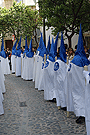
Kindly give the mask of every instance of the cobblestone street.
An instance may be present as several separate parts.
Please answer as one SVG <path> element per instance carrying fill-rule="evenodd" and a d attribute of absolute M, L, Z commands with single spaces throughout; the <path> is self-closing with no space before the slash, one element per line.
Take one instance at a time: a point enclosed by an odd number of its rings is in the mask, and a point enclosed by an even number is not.
<path fill-rule="evenodd" d="M 70 117 L 68 119 L 66 116 L 66 111 L 60 110 L 58 110 L 58 109 L 55 102 L 47 101 L 44 100 L 44 91 L 40 91 L 36 90 L 34 86 L 35 86 L 33 81 L 26 81 L 21 78 L 22 77 L 17 77 L 13 74 L 9 75 L 5 75 L 5 82 L 6 92 L 4 95 L 3 107 L 4 109 L 4 115 L 1 115 L 0 118 L 0 135 L 44 135 L 86 135 L 85 126 L 84 124 L 80 125 L 81 124 L 76 124 L 76 119 L 77 119 L 73 113 L 70 113 Z"/>

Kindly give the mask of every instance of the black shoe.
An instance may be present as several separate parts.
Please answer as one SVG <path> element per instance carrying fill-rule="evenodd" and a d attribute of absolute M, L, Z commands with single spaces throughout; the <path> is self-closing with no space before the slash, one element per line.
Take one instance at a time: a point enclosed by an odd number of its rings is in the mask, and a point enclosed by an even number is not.
<path fill-rule="evenodd" d="M 64 107 L 60 109 L 66 111 L 67 109 L 67 107 Z"/>
<path fill-rule="evenodd" d="M 56 102 L 56 98 L 51 99 L 53 100 L 48 100 L 51 102 L 57 103 Z"/>
<path fill-rule="evenodd" d="M 53 102 L 57 103 L 56 102 L 56 98 L 53 98 Z"/>
<path fill-rule="evenodd" d="M 85 117 L 80 116 L 76 121 L 76 123 L 81 124 L 85 123 Z"/>
<path fill-rule="evenodd" d="M 15 74 L 15 72 L 12 72 L 12 74 Z"/>

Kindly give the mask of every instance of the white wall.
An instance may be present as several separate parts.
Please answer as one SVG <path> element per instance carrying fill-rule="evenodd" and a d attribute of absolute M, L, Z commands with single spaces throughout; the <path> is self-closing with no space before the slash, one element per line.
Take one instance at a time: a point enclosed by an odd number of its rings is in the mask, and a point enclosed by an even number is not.
<path fill-rule="evenodd" d="M 0 0 L 0 7 L 3 7 L 3 4 L 4 0 Z"/>
<path fill-rule="evenodd" d="M 51 34 L 52 32 L 52 28 L 54 27 L 50 27 L 50 29 L 48 30 L 46 30 L 46 47 L 47 47 L 49 36 L 50 34 L 50 40 L 52 44 L 52 38 L 53 36 L 55 42 L 56 35 L 55 37 Z M 78 35 L 75 34 L 72 38 L 71 42 L 72 44 L 72 48 L 74 49 L 76 44 L 78 43 Z M 63 36 L 64 40 L 65 38 L 64 43 L 67 44 L 68 44 L 68 39 L 67 38 Z M 61 40 L 59 38 L 57 48 L 60 47 Z M 43 27 L 40 28 L 42 29 L 40 29 L 43 35 Z M 61 32 L 58 34 L 61 35 Z M 47 29 L 47 27 L 44 28 Z"/>
<path fill-rule="evenodd" d="M 27 5 L 30 6 L 28 5 L 33 6 L 35 5 L 35 2 L 32 0 L 23 0 L 23 2 L 27 7 Z"/>

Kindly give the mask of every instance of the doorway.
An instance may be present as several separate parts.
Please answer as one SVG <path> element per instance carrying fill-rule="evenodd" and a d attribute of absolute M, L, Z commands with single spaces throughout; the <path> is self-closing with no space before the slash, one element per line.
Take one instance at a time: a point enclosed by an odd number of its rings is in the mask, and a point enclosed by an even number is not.
<path fill-rule="evenodd" d="M 12 52 L 13 42 L 12 40 L 5 40 L 5 48 L 9 48 L 10 52 L 11 50 Z"/>

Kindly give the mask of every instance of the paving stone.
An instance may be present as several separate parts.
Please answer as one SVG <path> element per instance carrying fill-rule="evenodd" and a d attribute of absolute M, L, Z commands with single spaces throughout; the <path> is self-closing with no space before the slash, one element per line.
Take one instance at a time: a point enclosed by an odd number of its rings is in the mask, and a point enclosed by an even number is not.
<path fill-rule="evenodd" d="M 13 74 L 9 75 L 6 75 L 5 78 L 5 82 L 6 92 L 4 95 L 3 107 L 4 109 L 5 114 L 0 116 L 0 135 L 5 135 L 3 134 L 10 135 L 86 135 L 86 133 L 85 124 L 78 124 L 75 122 L 77 118 L 73 112 L 70 112 L 70 117 L 68 118 L 65 116 L 67 115 L 66 111 L 60 110 L 58 110 L 58 109 L 55 102 L 47 101 L 44 100 L 44 91 L 39 91 L 35 89 L 35 82 L 31 81 L 26 81 L 21 78 L 22 77 L 17 77 Z"/>

